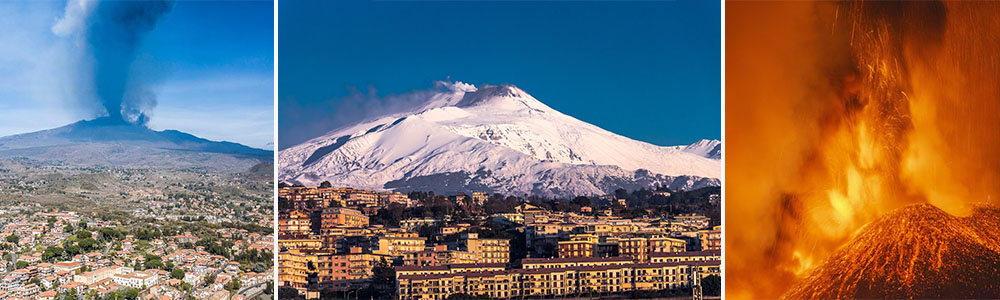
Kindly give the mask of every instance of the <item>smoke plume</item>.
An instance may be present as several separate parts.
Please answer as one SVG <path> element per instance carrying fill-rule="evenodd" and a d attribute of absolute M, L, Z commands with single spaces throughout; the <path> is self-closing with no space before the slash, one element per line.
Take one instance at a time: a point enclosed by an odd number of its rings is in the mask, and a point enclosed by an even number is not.
<path fill-rule="evenodd" d="M 171 10 L 174 2 L 166 0 L 134 1 L 112 1 L 70 0 L 67 4 L 64 16 L 53 25 L 52 30 L 57 35 L 76 38 L 77 47 L 85 50 L 87 68 L 92 70 L 91 76 L 81 76 L 81 84 L 96 95 L 96 102 L 110 120 L 127 122 L 143 125 L 148 121 L 149 113 L 156 104 L 156 95 L 151 92 L 143 78 L 133 75 L 132 68 L 136 58 L 138 48 L 147 34 L 154 29 L 159 19 Z"/>
<path fill-rule="evenodd" d="M 1000 67 L 996 53 L 1000 53 L 1000 4 L 987 2 L 873 2 L 727 2 L 726 27 L 726 172 L 726 291 L 729 298 L 777 298 L 866 224 L 895 209 L 914 203 L 929 203 L 959 217 L 969 213 L 972 202 L 998 203 L 996 196 L 1000 189 L 1000 126 Z"/>

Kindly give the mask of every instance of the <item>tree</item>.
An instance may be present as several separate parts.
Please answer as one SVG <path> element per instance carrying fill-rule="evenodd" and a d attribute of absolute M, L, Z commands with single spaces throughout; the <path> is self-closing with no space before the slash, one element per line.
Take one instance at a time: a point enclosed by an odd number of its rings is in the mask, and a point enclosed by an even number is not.
<path fill-rule="evenodd" d="M 15 268 L 18 269 L 26 268 L 28 266 L 28 262 L 24 261 L 17 261 L 15 264 Z"/>
<path fill-rule="evenodd" d="M 225 285 L 225 289 L 231 291 L 229 292 L 234 292 L 239 290 L 241 287 L 241 283 L 239 279 L 237 278 L 233 278 Z"/>
<path fill-rule="evenodd" d="M 19 236 L 13 234 L 6 236 L 6 241 L 14 244 L 18 244 L 20 239 Z"/>
<path fill-rule="evenodd" d="M 82 240 L 82 239 L 91 238 L 92 236 L 91 232 L 85 230 L 81 230 L 76 233 L 76 235 L 77 239 Z"/>
<path fill-rule="evenodd" d="M 721 296 L 721 277 L 718 275 L 710 275 L 703 278 L 701 282 L 703 290 L 703 294 L 707 296 Z"/>
<path fill-rule="evenodd" d="M 394 293 L 393 288 L 396 274 L 394 268 L 387 262 L 385 258 L 380 259 L 372 268 L 373 277 L 372 275 L 373 288 L 380 293 Z"/>
<path fill-rule="evenodd" d="M 94 248 L 97 243 L 97 241 L 90 237 L 88 237 L 79 241 L 78 240 L 78 244 L 82 250 L 90 250 Z"/>
<path fill-rule="evenodd" d="M 74 256 L 77 254 L 83 253 L 78 245 L 68 245 L 64 250 L 65 253 L 69 256 Z"/>
<path fill-rule="evenodd" d="M 591 206 L 592 202 L 591 201 L 588 197 L 584 196 L 578 196 L 574 198 L 572 202 L 575 204 L 582 206 Z"/>
<path fill-rule="evenodd" d="M 52 258 L 59 257 L 64 253 L 64 249 L 62 248 L 50 246 L 51 247 L 48 247 L 44 250 L 42 255 L 42 259 L 46 261 L 50 261 Z"/>
<path fill-rule="evenodd" d="M 139 293 L 137 289 L 132 288 L 128 288 L 125 292 L 124 295 L 126 299 L 131 299 L 129 300 L 137 299 Z"/>
<path fill-rule="evenodd" d="M 120 237 L 122 233 L 110 227 L 106 227 L 99 230 L 99 237 L 103 240 Z"/>
<path fill-rule="evenodd" d="M 298 299 L 299 297 L 298 291 L 295 288 L 283 286 L 279 286 L 278 291 L 278 298 L 281 299 Z"/>
<path fill-rule="evenodd" d="M 185 272 L 184 270 L 179 268 L 176 268 L 171 271 L 170 272 L 170 276 L 175 279 L 183 279 L 185 276 Z"/>
<path fill-rule="evenodd" d="M 332 186 L 332 184 L 328 181 L 322 181 L 319 187 L 322 188 L 331 188 Z"/>

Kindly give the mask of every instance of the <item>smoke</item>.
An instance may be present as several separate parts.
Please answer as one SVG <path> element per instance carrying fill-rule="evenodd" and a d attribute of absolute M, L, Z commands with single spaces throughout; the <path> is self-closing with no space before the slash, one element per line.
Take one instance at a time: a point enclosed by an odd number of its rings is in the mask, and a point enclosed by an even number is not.
<path fill-rule="evenodd" d="M 117 1 L 69 0 L 66 6 L 64 15 L 52 27 L 52 32 L 60 36 L 76 38 L 77 47 L 84 49 L 89 60 L 88 69 L 92 70 L 91 76 L 81 76 L 79 84 L 88 87 L 96 96 L 96 100 L 82 99 L 77 101 L 93 101 L 100 105 L 107 117 L 113 120 L 145 125 L 148 120 L 150 111 L 156 106 L 156 95 L 152 93 L 143 78 L 134 74 L 133 68 L 138 48 L 147 34 L 154 29 L 159 19 L 171 10 L 174 2 L 166 0 L 134 1 Z"/>
<path fill-rule="evenodd" d="M 966 215 L 970 204 L 980 202 L 998 203 L 1000 172 L 1000 88 L 1000 62 L 995 54 L 1000 52 L 1000 4 L 977 2 L 875 2 L 729 2 L 726 17 L 726 127 L 727 133 L 726 227 L 726 296 L 734 298 L 776 298 L 830 254 L 861 227 L 891 210 L 914 203 L 930 203 L 956 215 Z"/>
<path fill-rule="evenodd" d="M 316 102 L 294 98 L 282 99 L 279 108 L 279 142 L 279 149 L 284 149 L 343 127 L 374 119 L 383 116 L 412 111 L 425 106 L 433 96 L 445 92 L 467 92 L 477 90 L 474 85 L 456 81 L 434 81 L 434 87 L 426 90 L 416 90 L 402 94 L 379 97 L 375 88 L 370 85 L 364 93 L 354 87 L 348 87 L 349 95 L 342 98 Z"/>

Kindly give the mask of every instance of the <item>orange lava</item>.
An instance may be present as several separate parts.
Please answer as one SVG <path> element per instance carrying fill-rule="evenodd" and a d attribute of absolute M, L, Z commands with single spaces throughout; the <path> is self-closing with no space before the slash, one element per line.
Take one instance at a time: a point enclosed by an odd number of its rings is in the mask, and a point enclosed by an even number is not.
<path fill-rule="evenodd" d="M 991 2 L 727 2 L 726 6 L 726 241 L 726 298 L 777 298 L 810 272 L 866 224 L 899 207 L 917 203 L 930 203 L 955 216 L 969 215 L 971 202 L 999 203 L 995 198 L 1000 190 L 1000 25 L 1000 4 Z"/>

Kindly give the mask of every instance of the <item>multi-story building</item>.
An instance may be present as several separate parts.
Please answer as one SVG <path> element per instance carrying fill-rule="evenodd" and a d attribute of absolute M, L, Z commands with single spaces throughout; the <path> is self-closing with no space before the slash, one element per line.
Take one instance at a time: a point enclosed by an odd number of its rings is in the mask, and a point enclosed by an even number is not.
<path fill-rule="evenodd" d="M 309 215 L 297 210 L 296 210 L 285 213 L 280 213 L 278 222 L 279 232 L 285 235 L 306 235 L 312 233 L 312 224 Z"/>
<path fill-rule="evenodd" d="M 372 243 L 377 249 L 373 249 L 373 253 L 401 257 L 408 253 L 415 253 L 425 250 L 426 238 L 420 237 L 415 233 L 407 233 L 405 234 L 383 235 L 375 237 L 376 240 Z"/>
<path fill-rule="evenodd" d="M 343 208 L 325 208 L 321 214 L 321 231 L 325 232 L 332 228 L 341 227 L 364 227 L 369 225 L 369 217 L 364 215 L 358 210 Z"/>
<path fill-rule="evenodd" d="M 684 214 L 673 217 L 673 221 L 679 223 L 694 226 L 698 228 L 703 228 L 707 227 L 710 223 L 710 218 L 706 216 L 694 214 Z"/>
<path fill-rule="evenodd" d="M 383 192 L 378 194 L 379 206 L 388 206 L 389 204 L 396 203 L 401 204 L 407 206 L 412 206 L 412 202 L 407 195 L 399 192 Z"/>
<path fill-rule="evenodd" d="M 491 239 L 479 238 L 477 233 L 463 233 L 459 242 L 461 246 L 462 250 L 473 253 L 478 255 L 477 263 L 509 263 L 510 251 L 509 240 L 505 239 Z"/>
<path fill-rule="evenodd" d="M 350 264 L 348 255 L 338 255 L 331 252 L 317 254 L 317 277 L 320 290 L 339 291 L 346 291 L 351 289 Z"/>
<path fill-rule="evenodd" d="M 721 250 L 722 238 L 721 230 L 721 226 L 716 226 L 711 230 L 700 230 L 698 234 L 701 245 L 701 250 Z"/>
<path fill-rule="evenodd" d="M 478 206 L 483 206 L 488 199 L 488 196 L 486 192 L 473 192 L 472 195 L 472 199 L 474 204 Z"/>
<path fill-rule="evenodd" d="M 649 250 L 650 253 L 671 252 L 681 252 L 686 251 L 686 247 L 687 243 L 685 240 L 681 239 L 666 237 L 657 237 L 651 238 L 648 241 L 650 249 Z"/>
<path fill-rule="evenodd" d="M 303 235 L 298 235 L 296 236 L 281 236 L 278 241 L 279 248 L 286 249 L 318 249 L 322 248 L 323 244 L 323 240 L 320 238 L 314 238 L 309 236 Z"/>
<path fill-rule="evenodd" d="M 78 282 L 89 285 L 102 280 L 110 278 L 115 275 L 119 274 L 123 274 L 130 273 L 134 271 L 131 267 L 114 266 L 98 269 L 93 271 L 85 272 L 75 275 L 73 281 Z"/>
<path fill-rule="evenodd" d="M 645 262 L 649 261 L 649 253 L 650 249 L 648 239 L 643 237 L 632 237 L 628 238 L 620 238 L 616 239 L 619 246 L 619 256 L 629 257 L 638 262 Z"/>
<path fill-rule="evenodd" d="M 140 289 L 146 287 L 152 287 L 158 283 L 158 278 L 156 274 L 148 272 L 143 272 L 139 271 L 125 274 L 117 274 L 112 276 L 113 281 L 117 284 L 133 288 Z"/>
<path fill-rule="evenodd" d="M 627 257 L 610 257 L 606 258 L 592 257 L 577 257 L 575 258 L 527 258 L 521 259 L 520 264 L 521 268 L 525 269 L 548 268 L 565 268 L 583 266 L 596 266 L 623 265 L 632 263 L 631 259 Z"/>
<path fill-rule="evenodd" d="M 292 287 L 304 293 L 308 284 L 309 269 L 308 267 L 310 263 L 316 264 L 315 256 L 304 253 L 301 250 L 292 250 L 282 251 L 278 254 L 280 263 L 279 265 L 278 282 L 279 286 Z"/>
<path fill-rule="evenodd" d="M 689 287 L 692 281 L 692 275 L 695 271 L 702 277 L 718 270 L 720 261 L 700 261 L 657 263 L 633 263 L 616 259 L 575 259 L 548 259 L 546 267 L 509 269 L 487 268 L 471 268 L 463 269 L 447 266 L 425 267 L 409 266 L 396 268 L 397 280 L 397 294 L 400 299 L 444 299 L 453 294 L 462 293 L 489 298 L 544 297 L 571 295 L 614 294 L 638 290 L 662 290 Z"/>
<path fill-rule="evenodd" d="M 404 265 L 427 266 L 434 266 L 456 264 L 469 264 L 476 263 L 479 257 L 478 255 L 467 251 L 449 250 L 447 245 L 435 245 L 427 247 L 422 251 L 405 254 L 403 260 Z"/>
<path fill-rule="evenodd" d="M 706 251 L 693 251 L 683 252 L 661 253 L 657 253 L 651 254 L 651 262 L 654 263 L 677 262 L 704 261 L 717 261 L 721 260 L 721 250 L 708 250 Z"/>
<path fill-rule="evenodd" d="M 558 242 L 558 250 L 560 258 L 581 257 L 594 257 L 594 244 L 588 241 L 582 240 L 571 240 L 569 241 L 562 241 Z"/>
<path fill-rule="evenodd" d="M 346 196 L 346 206 L 351 207 L 374 207 L 378 205 L 379 198 L 377 194 L 371 191 L 354 190 Z"/>

